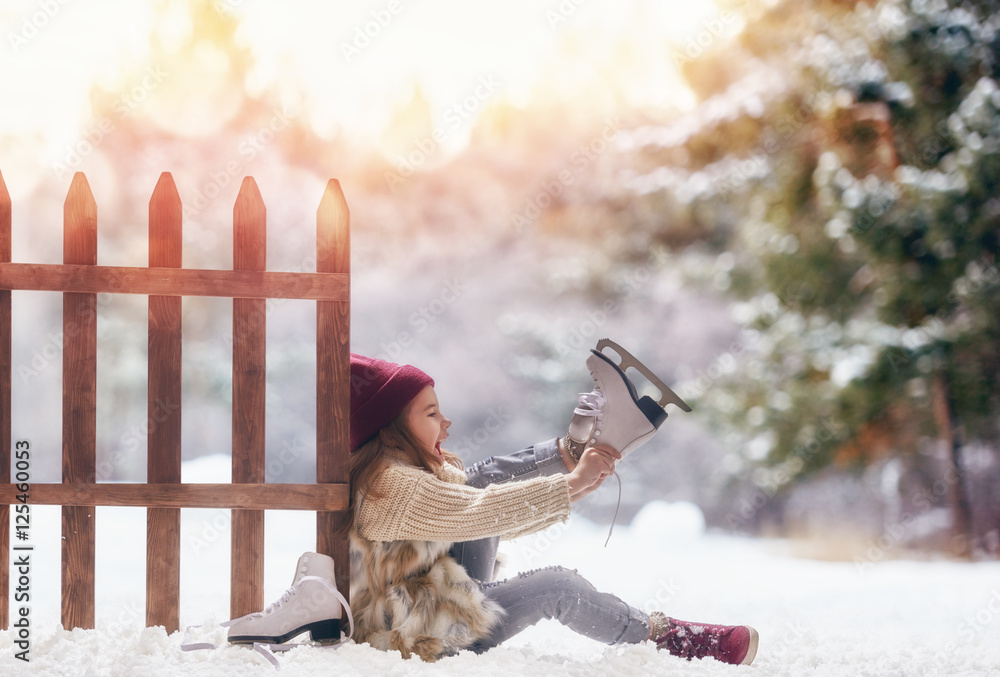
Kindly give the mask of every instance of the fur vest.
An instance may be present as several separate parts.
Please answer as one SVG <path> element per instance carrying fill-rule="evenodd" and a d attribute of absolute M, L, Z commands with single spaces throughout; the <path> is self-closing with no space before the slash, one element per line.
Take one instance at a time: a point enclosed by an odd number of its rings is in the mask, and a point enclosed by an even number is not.
<path fill-rule="evenodd" d="M 355 640 L 383 650 L 397 650 L 406 658 L 416 655 L 428 662 L 457 652 L 489 634 L 490 628 L 503 617 L 503 609 L 483 594 L 478 585 L 449 553 L 452 543 L 431 541 L 401 540 L 380 542 L 367 540 L 359 534 L 356 521 L 350 535 L 351 603 L 355 621 Z M 454 469 L 437 475 L 448 482 L 464 483 L 464 474 Z"/>

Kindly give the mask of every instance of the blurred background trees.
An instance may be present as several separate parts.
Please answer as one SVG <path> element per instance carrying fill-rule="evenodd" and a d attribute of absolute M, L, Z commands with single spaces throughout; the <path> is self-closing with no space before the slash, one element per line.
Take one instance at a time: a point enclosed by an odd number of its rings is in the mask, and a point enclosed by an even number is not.
<path fill-rule="evenodd" d="M 696 179 L 718 173 L 726 177 L 674 207 L 672 217 L 687 220 L 698 242 L 727 260 L 728 293 L 737 300 L 733 312 L 752 338 L 734 369 L 696 400 L 749 439 L 743 454 L 753 466 L 756 488 L 730 516 L 733 525 L 757 528 L 770 516 L 786 528 L 829 526 L 836 520 L 822 501 L 758 514 L 759 494 L 788 501 L 794 489 L 831 467 L 878 471 L 884 524 L 906 527 L 891 539 L 926 543 L 948 523 L 953 535 L 945 547 L 957 553 L 997 552 L 1000 488 L 996 451 L 1000 422 L 998 389 L 1000 289 L 997 261 L 1000 215 L 997 185 L 1000 178 L 1000 33 L 996 3 L 955 2 L 865 3 L 784 3 L 760 12 L 734 44 L 713 51 L 686 68 L 693 83 L 705 72 L 734 74 L 702 93 L 728 110 L 723 118 L 684 136 L 667 127 L 640 130 L 641 156 L 650 168 L 632 180 L 654 201 L 671 200 Z M 731 485 L 746 492 L 740 465 Z M 783 86 L 758 85 L 768 72 Z M 667 241 L 678 232 L 671 225 L 656 240 Z M 727 67 L 736 61 L 746 72 Z"/>

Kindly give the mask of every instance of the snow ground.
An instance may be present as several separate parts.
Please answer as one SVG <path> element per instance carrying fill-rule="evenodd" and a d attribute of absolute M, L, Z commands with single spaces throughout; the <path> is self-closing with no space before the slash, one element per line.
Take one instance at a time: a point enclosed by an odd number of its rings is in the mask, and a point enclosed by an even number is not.
<path fill-rule="evenodd" d="M 892 552 L 872 563 L 864 551 L 856 553 L 863 562 L 822 562 L 791 557 L 788 544 L 705 533 L 699 511 L 689 504 L 650 503 L 629 527 L 618 526 L 605 549 L 606 529 L 577 517 L 544 532 L 501 545 L 508 561 L 501 576 L 554 563 L 576 568 L 597 586 L 647 610 L 659 609 L 684 620 L 755 625 L 761 636 L 757 660 L 749 669 L 707 661 L 686 662 L 646 645 L 607 647 L 577 635 L 548 620 L 483 656 L 466 653 L 430 665 L 352 643 L 336 650 L 301 647 L 281 655 L 283 675 L 433 675 L 437 677 L 509 674 L 585 677 L 593 675 L 839 675 L 918 676 L 1000 675 L 1000 563 L 922 562 L 890 559 Z M 0 632 L 0 675 L 132 676 L 273 674 L 273 668 L 259 655 L 243 647 L 184 653 L 179 650 L 183 633 L 168 635 L 160 628 L 144 628 L 145 511 L 131 508 L 98 508 L 97 629 L 65 631 L 59 628 L 59 508 L 37 506 L 33 508 L 32 628 L 30 665 L 15 659 L 12 632 Z M 226 632 L 215 624 L 228 619 L 229 539 L 227 510 L 183 510 L 182 519 L 181 625 L 205 623 L 207 633 L 223 641 Z M 314 517 L 290 511 L 267 513 L 266 600 L 276 600 L 289 584 L 297 556 L 313 547 Z M 210 482 L 214 472 L 228 472 L 228 457 L 211 457 L 185 465 L 185 472 Z"/>

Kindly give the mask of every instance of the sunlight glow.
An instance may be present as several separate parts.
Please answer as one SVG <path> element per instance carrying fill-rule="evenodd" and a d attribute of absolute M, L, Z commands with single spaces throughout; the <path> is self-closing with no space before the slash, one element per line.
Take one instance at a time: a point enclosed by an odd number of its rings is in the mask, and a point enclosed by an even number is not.
<path fill-rule="evenodd" d="M 245 2 L 241 0 L 163 0 L 157 3 L 115 0 L 91 4 L 59 4 L 54 16 L 41 17 L 35 0 L 0 0 L 0 27 L 5 43 L 0 49 L 0 70 L 9 99 L 0 109 L 0 148 L 9 172 L 10 163 L 44 166 L 95 122 L 89 94 L 95 85 L 109 91 L 129 91 L 147 63 L 167 74 L 141 101 L 146 116 L 167 133 L 193 137 L 210 136 L 239 111 L 245 96 L 277 96 L 281 102 L 303 102 L 303 114 L 317 134 L 327 138 L 344 132 L 360 143 L 374 143 L 390 156 L 399 150 L 399 139 L 439 129 L 447 131 L 441 148 L 462 149 L 477 118 L 499 104 L 519 108 L 566 106 L 596 118 L 625 108 L 665 113 L 690 109 L 695 102 L 676 66 L 675 57 L 700 34 L 714 33 L 721 13 L 712 0 L 636 0 L 626 3 L 609 0 L 514 0 L 504 3 L 471 3 L 464 0 L 409 0 Z M 212 42 L 190 45 L 192 13 L 211 37 Z M 243 51 L 250 67 L 243 79 L 236 78 L 231 59 Z M 31 147 L 44 156 L 32 161 Z"/>

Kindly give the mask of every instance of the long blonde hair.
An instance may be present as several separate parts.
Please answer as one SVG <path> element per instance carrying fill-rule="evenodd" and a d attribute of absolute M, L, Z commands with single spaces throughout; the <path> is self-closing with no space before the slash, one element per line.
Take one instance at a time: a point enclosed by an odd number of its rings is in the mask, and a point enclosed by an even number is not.
<path fill-rule="evenodd" d="M 350 519 L 344 520 L 339 531 L 344 532 L 348 531 L 354 522 L 354 513 L 362 498 L 377 499 L 385 497 L 373 487 L 377 478 L 389 463 L 388 450 L 400 450 L 414 466 L 420 467 L 432 473 L 445 462 L 464 470 L 464 465 L 458 456 L 442 449 L 440 457 L 433 450 L 424 448 L 410 430 L 406 422 L 406 408 L 400 415 L 384 427 L 375 435 L 350 454 L 350 490 L 349 509 Z"/>

